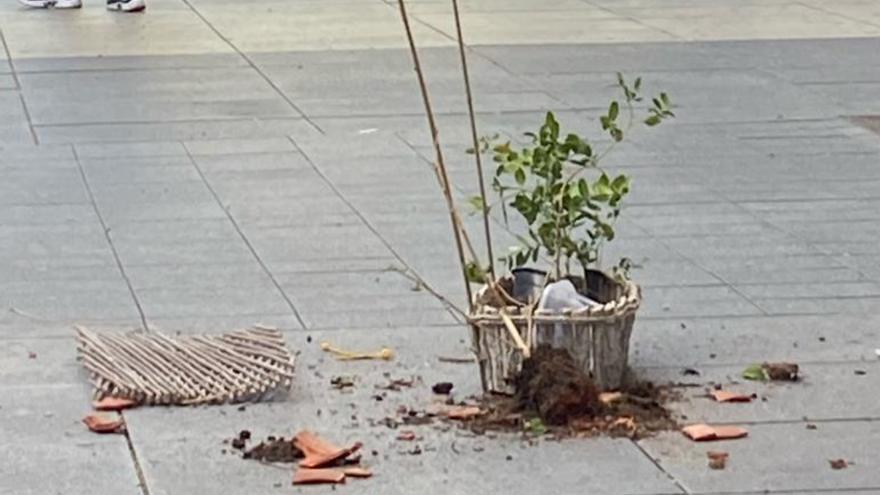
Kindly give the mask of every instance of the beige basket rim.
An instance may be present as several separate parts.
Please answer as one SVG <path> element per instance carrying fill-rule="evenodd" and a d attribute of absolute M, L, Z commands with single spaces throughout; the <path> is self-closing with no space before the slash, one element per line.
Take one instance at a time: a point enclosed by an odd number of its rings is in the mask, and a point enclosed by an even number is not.
<path fill-rule="evenodd" d="M 639 308 L 641 301 L 641 291 L 639 286 L 630 280 L 620 281 L 615 279 L 616 283 L 623 285 L 623 294 L 618 298 L 603 304 L 575 310 L 569 310 L 562 312 L 539 310 L 527 315 L 518 306 L 508 306 L 504 308 L 500 308 L 475 303 L 474 308 L 468 319 L 470 323 L 477 324 L 495 322 L 501 322 L 500 310 L 502 309 L 513 321 L 552 322 L 567 322 L 578 321 L 582 322 L 605 321 L 622 317 L 633 313 Z M 474 296 L 475 302 L 480 300 L 481 296 L 488 290 L 488 285 L 484 285 Z"/>

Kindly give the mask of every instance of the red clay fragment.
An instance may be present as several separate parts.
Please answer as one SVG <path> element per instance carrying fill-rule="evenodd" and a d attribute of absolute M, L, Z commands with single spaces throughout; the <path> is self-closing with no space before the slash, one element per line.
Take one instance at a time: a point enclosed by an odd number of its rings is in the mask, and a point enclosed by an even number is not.
<path fill-rule="evenodd" d="M 717 470 L 721 470 L 725 469 L 727 460 L 729 456 L 728 452 L 714 451 L 708 451 L 707 454 L 708 462 L 708 466 L 712 469 Z"/>
<path fill-rule="evenodd" d="M 124 425 L 124 421 L 118 417 L 111 417 L 107 415 L 99 414 L 92 414 L 85 417 L 82 421 L 92 432 L 104 434 L 111 433 L 116 433 L 123 429 Z"/>
<path fill-rule="evenodd" d="M 403 431 L 398 434 L 397 439 L 397 440 L 404 441 L 411 441 L 415 440 L 416 436 L 415 432 L 411 431 Z"/>
<path fill-rule="evenodd" d="M 349 477 L 362 478 L 368 478 L 372 476 L 372 472 L 365 468 L 358 466 L 354 466 L 352 467 L 344 468 L 343 471 L 345 475 Z"/>
<path fill-rule="evenodd" d="M 94 408 L 99 411 L 118 411 L 140 405 L 137 401 L 125 398 L 111 397 L 106 397 L 93 403 Z"/>
<path fill-rule="evenodd" d="M 463 406 L 459 407 L 453 408 L 446 412 L 446 414 L 449 419 L 462 420 L 468 420 L 480 415 L 483 412 L 482 409 L 476 406 Z"/>
<path fill-rule="evenodd" d="M 695 441 L 707 441 L 733 439 L 745 437 L 749 433 L 745 429 L 733 426 L 712 426 L 704 424 L 695 424 L 683 428 L 682 431 L 686 436 Z"/>
<path fill-rule="evenodd" d="M 298 464 L 305 468 L 317 468 L 333 464 L 344 459 L 361 448 L 362 444 L 358 442 L 348 448 L 340 448 L 322 439 L 313 433 L 308 431 L 302 431 L 294 437 L 294 445 L 298 448 L 305 454 L 305 458 Z"/>
<path fill-rule="evenodd" d="M 337 469 L 320 469 L 298 468 L 294 474 L 293 485 L 304 484 L 336 484 L 345 482 L 345 473 Z"/>
<path fill-rule="evenodd" d="M 710 395 L 718 402 L 750 402 L 752 399 L 752 396 L 734 392 L 722 390 L 713 390 Z"/>

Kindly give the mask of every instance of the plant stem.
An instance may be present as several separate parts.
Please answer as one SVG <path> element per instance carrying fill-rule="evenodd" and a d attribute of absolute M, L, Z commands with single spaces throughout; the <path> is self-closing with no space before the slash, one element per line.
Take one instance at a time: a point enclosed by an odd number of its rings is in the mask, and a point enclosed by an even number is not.
<path fill-rule="evenodd" d="M 411 29 L 405 5 L 403 0 L 398 0 L 401 17 L 405 30 L 419 84 L 429 126 L 435 155 L 434 167 L 443 194 L 446 202 L 451 222 L 466 293 L 469 307 L 472 311 L 474 303 L 469 280 L 467 274 L 467 263 L 464 252 L 462 236 L 464 228 L 456 209 L 439 141 L 439 132 L 435 120 L 428 92 Z"/>
<path fill-rule="evenodd" d="M 490 283 L 494 282 L 496 278 L 494 267 L 494 258 L 489 220 L 489 212 L 478 137 L 472 93 L 470 82 L 464 41 L 459 12 L 458 0 L 452 0 L 462 70 L 466 93 L 466 98 L 469 116 L 480 194 L 482 202 L 482 213 L 488 259 Z"/>

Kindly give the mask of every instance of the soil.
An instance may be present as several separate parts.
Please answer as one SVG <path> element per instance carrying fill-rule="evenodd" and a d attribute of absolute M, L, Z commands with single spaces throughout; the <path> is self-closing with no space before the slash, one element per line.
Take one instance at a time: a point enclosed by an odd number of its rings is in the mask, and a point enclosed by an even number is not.
<path fill-rule="evenodd" d="M 763 363 L 762 366 L 770 380 L 779 381 L 798 381 L 799 366 L 794 363 L 789 363 L 781 362 L 779 363 Z"/>
<path fill-rule="evenodd" d="M 243 459 L 249 459 L 266 462 L 294 463 L 304 458 L 304 454 L 297 448 L 293 445 L 293 441 L 283 437 L 277 438 L 269 436 L 266 440 L 245 451 L 243 455 Z"/>
<path fill-rule="evenodd" d="M 593 416 L 600 411 L 599 392 L 590 379 L 576 365 L 567 351 L 543 345 L 537 348 L 530 359 L 526 360 L 522 370 L 516 381 L 516 394 L 515 398 L 518 412 L 536 414 L 545 424 L 557 426 L 566 424 L 577 417 Z"/>
<path fill-rule="evenodd" d="M 648 381 L 633 383 L 614 395 L 616 399 L 605 404 L 601 401 L 599 392 L 588 376 L 575 366 L 567 352 L 562 350 L 539 347 L 525 365 L 517 381 L 517 394 L 513 397 L 491 397 L 480 404 L 486 413 L 464 424 L 477 434 L 492 430 L 515 431 L 536 434 L 549 433 L 558 437 L 589 437 L 602 435 L 637 439 L 651 436 L 658 432 L 678 429 L 678 425 L 663 404 L 677 396 L 672 384 L 659 387 Z"/>

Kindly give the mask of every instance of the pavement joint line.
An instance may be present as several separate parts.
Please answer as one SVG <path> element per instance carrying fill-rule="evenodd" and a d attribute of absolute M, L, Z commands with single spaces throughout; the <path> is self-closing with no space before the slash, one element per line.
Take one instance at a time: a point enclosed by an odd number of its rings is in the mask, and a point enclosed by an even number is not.
<path fill-rule="evenodd" d="M 665 29 L 659 28 L 646 23 L 642 20 L 630 15 L 623 14 L 616 11 L 611 8 L 593 3 L 588 0 L 579 0 L 582 2 L 593 7 L 601 10 L 618 17 L 626 19 L 650 30 L 661 32 L 673 38 L 677 41 L 683 42 L 688 40 Z"/>
<path fill-rule="evenodd" d="M 671 473 L 664 468 L 658 459 L 654 458 L 639 442 L 633 439 L 629 439 L 629 441 L 646 459 L 653 464 L 655 468 L 667 476 L 668 480 L 674 484 L 683 494 L 687 494 L 691 493 L 686 487 L 683 482 L 679 480 Z"/>
<path fill-rule="evenodd" d="M 863 359 L 846 359 L 842 360 L 798 360 L 797 364 L 801 366 L 848 366 L 852 365 L 863 366 L 876 366 L 880 365 L 880 359 L 876 359 L 872 361 L 867 361 Z M 713 360 L 714 361 L 696 365 L 704 369 L 714 369 L 733 368 L 749 366 L 755 364 L 753 361 L 733 362 L 720 362 Z M 667 365 L 659 365 L 655 366 L 631 366 L 635 370 L 655 370 L 680 371 L 681 369 L 690 366 L 684 365 L 673 366 Z"/>
<path fill-rule="evenodd" d="M 241 229 L 239 225 L 228 209 L 224 205 L 219 195 L 211 185 L 207 177 L 192 155 L 184 142 L 181 142 L 191 163 L 201 178 L 203 183 L 215 200 L 217 205 L 224 213 L 249 251 L 265 273 L 293 313 L 299 324 L 304 328 L 308 328 L 300 313 L 282 287 L 267 265 L 262 259 L 253 245 Z"/>
<path fill-rule="evenodd" d="M 410 272 L 419 280 L 424 280 L 417 270 L 403 258 L 399 252 L 395 249 L 389 241 L 382 236 L 378 230 L 365 216 L 361 211 L 357 209 L 354 205 L 330 179 L 301 147 L 292 136 L 287 136 L 291 143 L 295 146 L 316 172 L 339 199 L 345 203 L 348 207 L 386 248 L 398 262 L 402 264 L 404 269 Z M 435 296 L 428 290 L 428 294 L 434 299 L 440 302 L 446 312 L 452 316 L 456 321 L 460 321 L 458 315 L 449 307 L 449 303 Z"/>
<path fill-rule="evenodd" d="M 92 206 L 99 222 L 102 228 L 103 234 L 113 255 L 117 268 L 127 287 L 140 317 L 141 322 L 145 331 L 149 331 L 146 318 L 141 304 L 122 263 L 121 259 L 110 235 L 110 230 L 96 202 L 95 197 L 77 153 L 75 146 L 71 145 L 71 149 L 78 168 L 79 174 Z"/>
<path fill-rule="evenodd" d="M 782 233 L 788 238 L 813 250 L 819 255 L 829 258 L 829 263 L 842 265 L 868 280 L 874 279 L 868 272 L 852 263 L 847 263 L 838 256 L 821 247 L 802 234 L 784 228 L 760 215 L 756 211 L 750 210 L 740 203 L 736 201 L 730 201 L 731 204 L 735 206 L 740 210 L 746 212 L 756 219 L 762 224 L 772 229 Z M 730 200 L 729 195 L 724 192 L 713 187 L 717 194 Z"/>
<path fill-rule="evenodd" d="M 273 80 L 259 68 L 259 66 L 245 53 L 241 50 L 227 37 L 218 30 L 200 11 L 195 8 L 189 0 L 181 0 L 195 15 L 225 43 L 237 53 L 282 99 L 317 131 L 322 134 L 326 132 L 318 125 L 289 98 Z"/>
<path fill-rule="evenodd" d="M 129 428 L 125 419 L 125 411 L 120 411 L 119 413 L 126 425 L 123 432 L 136 475 L 138 479 L 138 485 L 143 495 L 150 495 L 150 490 L 143 471 L 142 466 L 132 439 Z"/>
<path fill-rule="evenodd" d="M 249 122 L 273 120 L 302 121 L 308 122 L 308 118 L 301 116 L 292 115 L 288 116 L 282 115 L 273 115 L 269 116 L 262 116 L 254 118 L 240 117 L 216 118 L 217 117 L 205 118 L 193 118 L 158 120 L 132 120 L 77 122 L 41 123 L 34 124 L 34 128 L 58 128 L 90 126 L 144 125 L 155 124 L 169 124 L 208 123 L 221 122 L 225 123 L 234 122 Z M 141 141 L 134 140 L 125 142 L 153 142 L 151 141 Z M 106 143 L 108 140 L 91 142 Z M 156 140 L 161 142 L 166 140 Z"/>
<path fill-rule="evenodd" d="M 876 28 L 880 28 L 880 24 L 875 24 L 862 18 L 851 17 L 843 13 L 832 11 L 834 10 L 828 10 L 819 6 L 801 2 L 797 2 L 797 4 L 805 7 L 808 9 L 820 12 L 824 14 L 860 24 Z"/>
<path fill-rule="evenodd" d="M 9 66 L 15 87 L 13 90 L 17 91 L 24 115 L 26 119 L 31 137 L 35 145 L 39 145 L 39 139 L 34 127 L 33 121 L 22 91 L 21 83 L 4 35 L 1 29 L 0 31 L 0 42 L 3 46 L 3 51 L 6 57 L 6 61 Z"/>
<path fill-rule="evenodd" d="M 694 492 L 690 495 L 800 495 L 837 493 L 844 494 L 856 494 L 875 495 L 877 490 L 880 490 L 880 485 L 872 487 L 858 487 L 844 488 L 822 489 L 789 489 L 773 490 L 751 491 L 745 491 L 703 492 Z"/>

